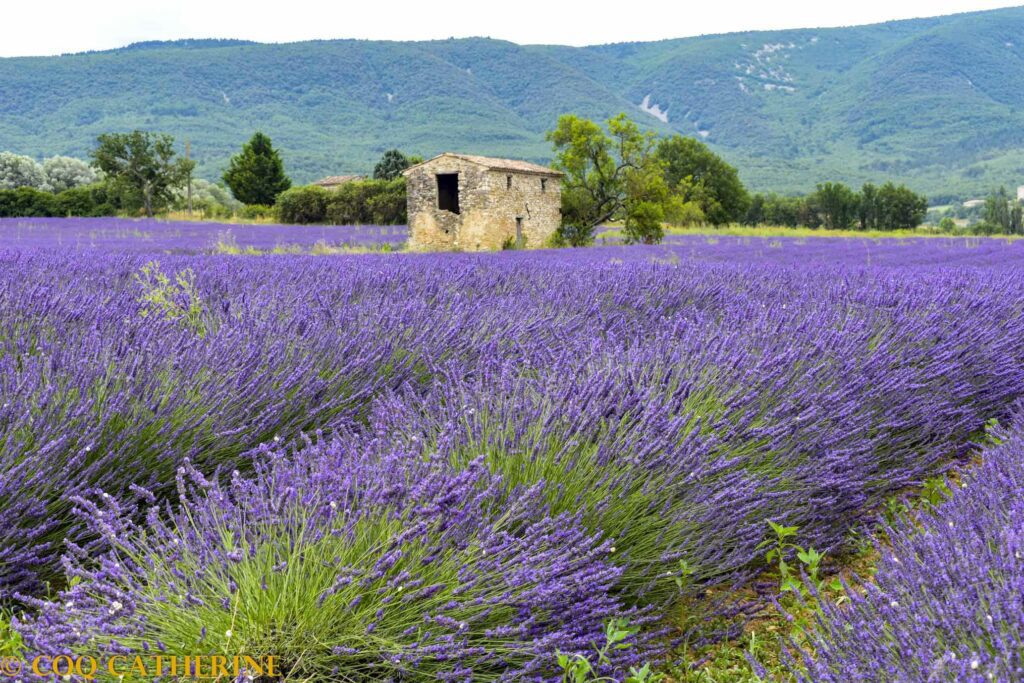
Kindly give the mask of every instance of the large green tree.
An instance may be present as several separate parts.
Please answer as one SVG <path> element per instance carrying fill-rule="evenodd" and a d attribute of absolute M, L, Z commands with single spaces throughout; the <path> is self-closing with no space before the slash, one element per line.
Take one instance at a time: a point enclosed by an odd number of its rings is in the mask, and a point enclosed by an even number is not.
<path fill-rule="evenodd" d="M 136 130 L 130 133 L 105 134 L 98 137 L 98 146 L 92 154 L 95 165 L 104 172 L 109 180 L 130 196 L 137 198 L 147 216 L 152 217 L 157 209 L 167 204 L 173 198 L 173 190 L 185 182 L 194 167 L 194 161 L 176 158 L 173 136 Z"/>
<path fill-rule="evenodd" d="M 858 217 L 859 195 L 842 183 L 825 182 L 817 185 L 816 190 L 809 200 L 818 213 L 822 224 L 825 229 L 850 229 Z"/>
<path fill-rule="evenodd" d="M 280 194 L 291 187 L 291 181 L 285 173 L 283 162 L 277 150 L 273 148 L 271 139 L 261 132 L 256 132 L 248 142 L 244 144 L 241 152 L 231 158 L 228 168 L 223 175 L 223 180 L 237 200 L 248 205 L 273 205 Z"/>
<path fill-rule="evenodd" d="M 915 228 L 923 222 L 927 214 L 928 202 L 926 197 L 916 193 L 903 185 L 896 186 L 893 182 L 887 182 L 878 189 L 877 196 L 879 228 L 891 230 Z"/>
<path fill-rule="evenodd" d="M 676 135 L 660 140 L 657 149 L 657 157 L 664 165 L 664 177 L 671 191 L 682 194 L 686 201 L 697 201 L 707 221 L 715 225 L 742 221 L 745 217 L 750 201 L 749 196 L 735 169 L 701 142 L 693 138 Z"/>
<path fill-rule="evenodd" d="M 661 233 L 661 221 L 664 216 L 663 204 L 666 193 L 660 163 L 654 153 L 656 140 L 653 134 L 641 132 L 637 125 L 623 113 L 607 122 L 607 132 L 595 122 L 572 115 L 561 116 L 555 129 L 547 133 L 547 139 L 553 143 L 555 154 L 554 166 L 565 174 L 562 184 L 562 224 L 559 234 L 564 241 L 573 246 L 580 246 L 592 242 L 594 227 L 613 219 L 624 220 L 627 240 L 644 242 L 659 241 Z"/>
<path fill-rule="evenodd" d="M 878 188 L 871 183 L 865 183 L 862 187 L 860 194 L 858 206 L 858 219 L 862 230 L 869 230 L 878 229 L 879 225 L 879 211 Z"/>
<path fill-rule="evenodd" d="M 984 223 L 981 228 L 981 232 L 999 232 L 1009 234 L 1021 234 L 1024 230 L 1024 209 L 1019 202 L 1008 193 L 1005 187 L 1001 187 L 987 197 L 983 210 Z"/>

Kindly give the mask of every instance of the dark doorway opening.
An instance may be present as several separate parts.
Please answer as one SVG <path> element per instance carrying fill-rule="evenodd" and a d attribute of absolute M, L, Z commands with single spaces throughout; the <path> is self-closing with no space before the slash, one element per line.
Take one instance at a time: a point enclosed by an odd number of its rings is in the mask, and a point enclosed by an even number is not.
<path fill-rule="evenodd" d="M 453 174 L 437 174 L 438 202 L 438 209 L 448 211 L 456 214 L 460 214 L 458 179 L 458 173 Z"/>
<path fill-rule="evenodd" d="M 523 217 L 516 217 L 516 234 L 515 243 L 517 248 L 521 248 L 524 246 L 523 223 Z"/>

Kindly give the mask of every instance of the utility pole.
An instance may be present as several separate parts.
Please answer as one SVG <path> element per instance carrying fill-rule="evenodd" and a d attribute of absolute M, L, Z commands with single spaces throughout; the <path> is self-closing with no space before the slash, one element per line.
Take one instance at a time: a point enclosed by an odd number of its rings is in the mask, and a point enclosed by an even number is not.
<path fill-rule="evenodd" d="M 187 181 L 187 207 L 189 216 L 191 217 L 193 211 L 192 190 L 192 170 L 190 165 L 189 167 Z M 185 145 L 185 154 L 186 162 L 190 162 L 190 141 L 186 140 Z"/>

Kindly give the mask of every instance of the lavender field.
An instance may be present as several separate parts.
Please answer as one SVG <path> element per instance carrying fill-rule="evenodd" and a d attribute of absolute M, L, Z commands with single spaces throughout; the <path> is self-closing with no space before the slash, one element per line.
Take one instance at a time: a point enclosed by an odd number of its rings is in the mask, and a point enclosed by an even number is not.
<path fill-rule="evenodd" d="M 768 521 L 796 528 L 795 542 L 841 560 L 893 499 L 978 458 L 976 445 L 994 420 L 1009 426 L 1024 385 L 1024 243 L 993 240 L 803 240 L 687 236 L 661 246 L 466 254 L 226 256 L 206 254 L 210 230 L 190 224 L 132 233 L 131 223 L 30 221 L 0 230 L 0 593 L 24 652 L 274 654 L 290 681 L 564 681 L 558 653 L 586 656 L 598 674 L 620 682 L 645 661 L 681 677 L 703 665 L 688 654 L 725 635 L 715 624 L 772 602 L 762 591 Z M 891 655 L 890 680 L 1012 680 L 1022 665 L 1020 505 L 992 509 L 966 482 L 940 511 L 954 530 L 939 540 L 940 523 L 899 527 L 891 556 L 928 557 L 918 544 L 943 543 L 975 587 L 971 595 L 949 585 L 961 569 L 934 578 L 933 593 L 916 589 L 920 575 L 886 567 L 865 599 L 828 604 L 815 634 L 820 660 L 793 655 L 792 675 L 809 681 L 879 680 L 865 663 Z M 237 226 L 238 242 L 269 247 L 302 239 L 349 239 L 322 227 Z M 996 451 L 1000 499 L 1019 498 L 1019 436 Z M 609 624 L 624 625 L 623 646 L 595 656 Z M 853 637 L 855 633 L 913 631 L 919 639 Z M 889 611 L 929 615 L 926 633 Z M 976 610 L 968 602 L 1010 596 L 1017 602 Z M 759 594 L 760 606 L 706 598 Z"/>
<path fill-rule="evenodd" d="M 0 246 L 19 249 L 48 248 L 146 253 L 202 254 L 214 253 L 225 248 L 252 249 L 264 252 L 275 250 L 307 252 L 318 244 L 327 247 L 378 247 L 384 245 L 399 247 L 407 240 L 408 232 L 406 226 L 341 226 L 327 225 L 307 226 L 256 224 L 229 224 L 120 218 L 0 218 Z"/>

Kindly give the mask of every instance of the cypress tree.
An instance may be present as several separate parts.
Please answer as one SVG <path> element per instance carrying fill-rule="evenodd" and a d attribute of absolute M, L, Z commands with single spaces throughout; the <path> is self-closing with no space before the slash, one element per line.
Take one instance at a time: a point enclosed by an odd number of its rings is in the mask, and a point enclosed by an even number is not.
<path fill-rule="evenodd" d="M 272 146 L 270 137 L 257 131 L 250 140 L 244 144 L 241 153 L 232 157 L 228 168 L 223 175 L 223 179 L 236 199 L 247 205 L 273 205 L 278 195 L 291 187 L 291 181 L 285 173 L 283 163 L 278 153 Z"/>

